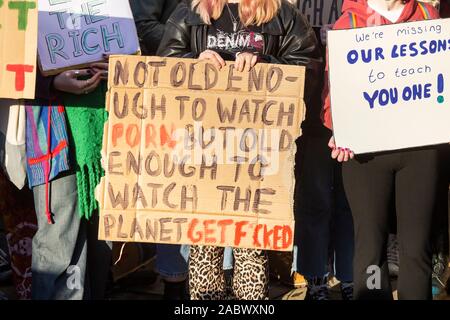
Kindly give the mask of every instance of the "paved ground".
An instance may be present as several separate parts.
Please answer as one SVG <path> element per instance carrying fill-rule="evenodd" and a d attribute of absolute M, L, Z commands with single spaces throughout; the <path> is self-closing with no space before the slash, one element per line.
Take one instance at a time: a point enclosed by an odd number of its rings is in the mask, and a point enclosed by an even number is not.
<path fill-rule="evenodd" d="M 158 275 L 154 272 L 151 261 L 148 265 L 128 276 L 117 281 L 112 288 L 108 298 L 112 300 L 158 300 L 162 299 L 163 288 L 163 284 Z M 300 288 L 296 289 L 282 283 L 276 279 L 272 279 L 270 286 L 270 298 L 274 300 L 303 300 L 306 292 L 306 288 Z M 339 286 L 338 282 L 330 281 L 330 297 L 334 300 L 341 300 Z M 0 285 L 0 291 L 7 295 L 10 299 L 14 299 L 14 288 L 9 284 Z M 438 300 L 450 300 L 450 296 L 443 292 L 442 295 L 436 298 Z M 395 281 L 393 281 L 393 288 L 395 288 Z M 394 297 L 396 297 L 396 291 L 394 291 Z M 450 272 L 446 277 L 450 276 Z"/>
<path fill-rule="evenodd" d="M 163 288 L 163 284 L 157 275 L 151 271 L 150 266 L 145 270 L 141 271 L 121 281 L 114 287 L 110 297 L 113 300 L 132 299 L 136 300 L 155 299 L 162 299 Z M 304 300 L 306 292 L 306 288 L 294 288 L 282 283 L 278 280 L 272 279 L 270 286 L 270 299 L 277 300 Z M 330 283 L 330 298 L 333 300 L 341 300 L 339 283 L 333 279 Z M 444 293 L 435 299 L 440 300 L 450 300 L 450 295 Z M 395 290 L 396 284 L 395 279 L 393 282 L 393 287 Z M 397 291 L 393 292 L 395 299 L 397 296 Z M 447 276 L 448 278 L 450 275 L 450 270 Z M 147 281 L 148 284 L 143 284 Z"/>

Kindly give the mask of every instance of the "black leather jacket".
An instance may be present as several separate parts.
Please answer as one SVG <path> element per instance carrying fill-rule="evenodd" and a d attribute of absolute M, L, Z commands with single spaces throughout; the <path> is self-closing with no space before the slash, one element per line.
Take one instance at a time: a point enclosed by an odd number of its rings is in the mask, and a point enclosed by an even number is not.
<path fill-rule="evenodd" d="M 294 6 L 283 0 L 281 7 L 276 17 L 269 22 L 262 25 L 262 32 L 264 39 L 264 47 L 262 59 L 269 63 L 279 64 L 300 65 L 307 67 L 305 87 L 305 102 L 308 107 L 321 110 L 321 88 L 319 88 L 320 79 L 323 72 L 323 61 L 316 36 L 312 28 L 306 19 Z M 157 52 L 157 56 L 196 58 L 206 49 L 208 26 L 204 23 L 198 14 L 191 10 L 191 1 L 187 0 L 180 3 L 175 11 L 166 23 L 166 30 Z M 308 123 L 308 111 L 306 118 Z M 319 123 L 320 119 L 314 121 Z"/>
<path fill-rule="evenodd" d="M 180 1 L 181 0 L 129 0 L 135 21 L 141 46 L 142 53 L 145 55 L 154 55 L 156 52 L 164 33 L 165 23 L 176 8 Z"/>

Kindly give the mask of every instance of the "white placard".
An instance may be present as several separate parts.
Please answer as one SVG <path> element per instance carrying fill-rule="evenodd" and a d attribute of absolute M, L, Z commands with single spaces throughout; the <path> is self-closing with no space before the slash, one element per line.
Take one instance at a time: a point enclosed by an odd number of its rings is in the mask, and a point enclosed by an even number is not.
<path fill-rule="evenodd" d="M 38 50 L 41 69 L 45 73 L 102 60 L 104 54 L 134 54 L 140 49 L 134 20 L 128 1 L 108 0 L 39 0 Z"/>
<path fill-rule="evenodd" d="M 330 31 L 328 35 L 330 87 L 333 127 L 337 146 L 348 147 L 356 153 L 384 151 L 446 143 L 450 142 L 450 19 L 442 19 L 357 29 Z"/>

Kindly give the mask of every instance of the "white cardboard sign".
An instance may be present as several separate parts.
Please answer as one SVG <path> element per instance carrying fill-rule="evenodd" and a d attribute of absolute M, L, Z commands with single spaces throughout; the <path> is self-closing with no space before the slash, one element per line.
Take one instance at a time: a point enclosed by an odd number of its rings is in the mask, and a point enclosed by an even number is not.
<path fill-rule="evenodd" d="M 134 20 L 128 1 L 106 0 L 39 0 L 38 50 L 41 69 L 45 74 L 51 74 L 70 67 L 79 66 L 102 60 L 104 54 L 134 54 L 140 49 Z"/>
<path fill-rule="evenodd" d="M 442 19 L 357 29 L 332 31 L 328 32 L 329 74 L 333 126 L 337 146 L 350 148 L 356 153 L 363 153 L 392 150 L 438 144 L 450 142 L 450 19 Z"/>

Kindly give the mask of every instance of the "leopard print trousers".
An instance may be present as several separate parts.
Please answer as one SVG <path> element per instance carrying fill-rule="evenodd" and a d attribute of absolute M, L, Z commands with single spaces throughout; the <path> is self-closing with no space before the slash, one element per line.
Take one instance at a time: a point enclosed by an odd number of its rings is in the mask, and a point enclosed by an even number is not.
<path fill-rule="evenodd" d="M 263 300 L 268 299 L 268 281 L 269 283 L 268 257 L 266 252 L 261 250 L 238 248 L 233 248 L 234 259 L 235 263 L 234 268 L 234 274 L 232 286 L 233 292 L 232 296 L 227 294 L 224 273 L 222 268 L 224 252 L 224 248 L 220 247 L 206 246 L 190 246 L 189 271 L 189 279 L 190 295 L 192 300 L 227 300 L 231 299 L 246 300 Z"/>

